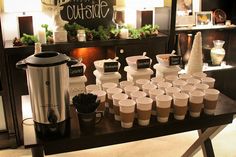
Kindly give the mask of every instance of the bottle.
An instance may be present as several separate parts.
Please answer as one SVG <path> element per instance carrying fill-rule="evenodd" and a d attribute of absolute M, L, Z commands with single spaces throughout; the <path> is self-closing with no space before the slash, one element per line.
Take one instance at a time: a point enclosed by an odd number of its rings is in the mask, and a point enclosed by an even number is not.
<path fill-rule="evenodd" d="M 83 29 L 77 31 L 77 37 L 79 42 L 83 42 L 86 41 L 86 37 L 85 30 L 81 30 Z"/>
<path fill-rule="evenodd" d="M 226 41 L 220 40 L 214 40 L 213 42 L 214 46 L 211 50 L 211 57 L 212 65 L 220 65 L 223 60 L 225 56 L 225 51 L 223 47 L 223 46 L 225 42 Z"/>

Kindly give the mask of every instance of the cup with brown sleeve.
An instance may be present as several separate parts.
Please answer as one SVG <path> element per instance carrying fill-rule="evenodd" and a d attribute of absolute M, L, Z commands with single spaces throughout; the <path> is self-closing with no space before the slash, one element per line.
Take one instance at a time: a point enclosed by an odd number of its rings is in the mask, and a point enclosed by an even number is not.
<path fill-rule="evenodd" d="M 184 119 L 187 112 L 188 107 L 188 103 L 189 95 L 185 93 L 174 93 L 173 96 L 174 103 L 173 108 L 174 118 L 178 120 L 182 120 Z"/>
<path fill-rule="evenodd" d="M 213 115 L 215 112 L 215 111 L 217 104 L 220 92 L 219 90 L 215 89 L 207 89 L 203 92 L 205 92 L 204 101 L 204 113 L 209 115 Z"/>
<path fill-rule="evenodd" d="M 201 113 L 201 111 L 203 107 L 203 99 L 205 94 L 203 94 L 205 93 L 199 90 L 195 90 L 191 92 L 189 92 L 189 108 L 190 116 L 193 117 L 199 117 Z"/>
<path fill-rule="evenodd" d="M 151 112 L 153 100 L 150 98 L 144 97 L 142 98 L 138 98 L 136 99 L 137 105 L 137 112 L 138 124 L 142 126 L 146 126 L 149 125 L 150 122 Z"/>
<path fill-rule="evenodd" d="M 157 117 L 157 121 L 163 123 L 168 122 L 170 111 L 171 104 L 172 100 L 172 97 L 168 95 L 158 95 L 160 96 L 156 96 L 156 103 Z"/>
<path fill-rule="evenodd" d="M 106 92 L 102 90 L 95 90 L 91 92 L 92 94 L 97 95 L 97 98 L 100 102 L 99 107 L 98 105 L 97 111 L 99 111 L 103 112 L 104 115 L 105 109 L 106 96 Z"/>
<path fill-rule="evenodd" d="M 114 88 L 111 88 L 107 89 L 107 99 L 108 97 L 107 101 L 109 106 L 109 112 L 112 114 L 114 114 L 113 103 L 112 95 L 119 93 L 122 93 L 122 89 L 120 88 L 116 88 L 118 87 Z"/>
<path fill-rule="evenodd" d="M 134 100 L 128 99 L 124 100 L 119 101 L 120 116 L 121 122 L 121 127 L 126 128 L 131 128 L 133 125 L 135 113 L 135 104 L 136 104 Z"/>
<path fill-rule="evenodd" d="M 112 95 L 113 103 L 114 116 L 115 120 L 120 121 L 120 116 L 119 105 L 119 101 L 128 99 L 128 95 L 123 93 L 119 93 Z"/>
<path fill-rule="evenodd" d="M 164 95 L 165 91 L 164 93 L 164 90 L 158 89 L 152 89 L 154 90 L 150 90 L 149 93 L 149 97 L 153 100 L 152 107 L 152 115 L 155 115 L 153 116 L 157 115 L 156 104 L 156 96 L 163 95 Z"/>

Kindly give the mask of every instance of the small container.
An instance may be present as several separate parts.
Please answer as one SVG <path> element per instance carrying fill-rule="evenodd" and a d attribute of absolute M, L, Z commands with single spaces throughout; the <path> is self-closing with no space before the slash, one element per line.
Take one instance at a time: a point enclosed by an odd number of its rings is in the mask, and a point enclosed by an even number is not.
<path fill-rule="evenodd" d="M 86 40 L 86 35 L 85 30 L 78 30 L 77 33 L 77 37 L 79 42 L 85 42 Z"/>
<path fill-rule="evenodd" d="M 214 46 L 211 50 L 211 57 L 212 65 L 220 65 L 223 60 L 225 56 L 225 51 L 223 47 L 223 46 L 225 42 L 226 41 L 220 40 L 215 40 L 213 41 L 214 45 Z"/>

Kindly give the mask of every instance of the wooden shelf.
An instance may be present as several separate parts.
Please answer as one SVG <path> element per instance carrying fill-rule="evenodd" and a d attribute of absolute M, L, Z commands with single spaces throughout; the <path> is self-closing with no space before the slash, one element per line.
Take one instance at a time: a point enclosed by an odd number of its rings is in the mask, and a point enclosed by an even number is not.
<path fill-rule="evenodd" d="M 209 30 L 216 30 L 214 29 L 221 30 L 227 30 L 236 29 L 236 25 L 232 25 L 228 26 L 224 25 L 214 25 L 210 26 L 196 26 L 182 27 L 178 27 L 176 28 L 176 32 L 186 32 L 190 31 L 188 32 L 194 31 Z"/>

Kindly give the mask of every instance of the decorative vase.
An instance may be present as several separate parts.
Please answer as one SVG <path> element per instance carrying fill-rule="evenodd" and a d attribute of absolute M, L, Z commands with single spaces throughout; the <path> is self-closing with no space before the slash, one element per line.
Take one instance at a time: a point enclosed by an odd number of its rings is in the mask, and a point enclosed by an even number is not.
<path fill-rule="evenodd" d="M 222 61 L 223 60 L 225 55 L 225 51 L 223 47 L 223 46 L 225 42 L 226 41 L 220 40 L 214 40 L 213 42 L 214 46 L 211 50 L 211 57 L 212 65 L 220 65 Z"/>

